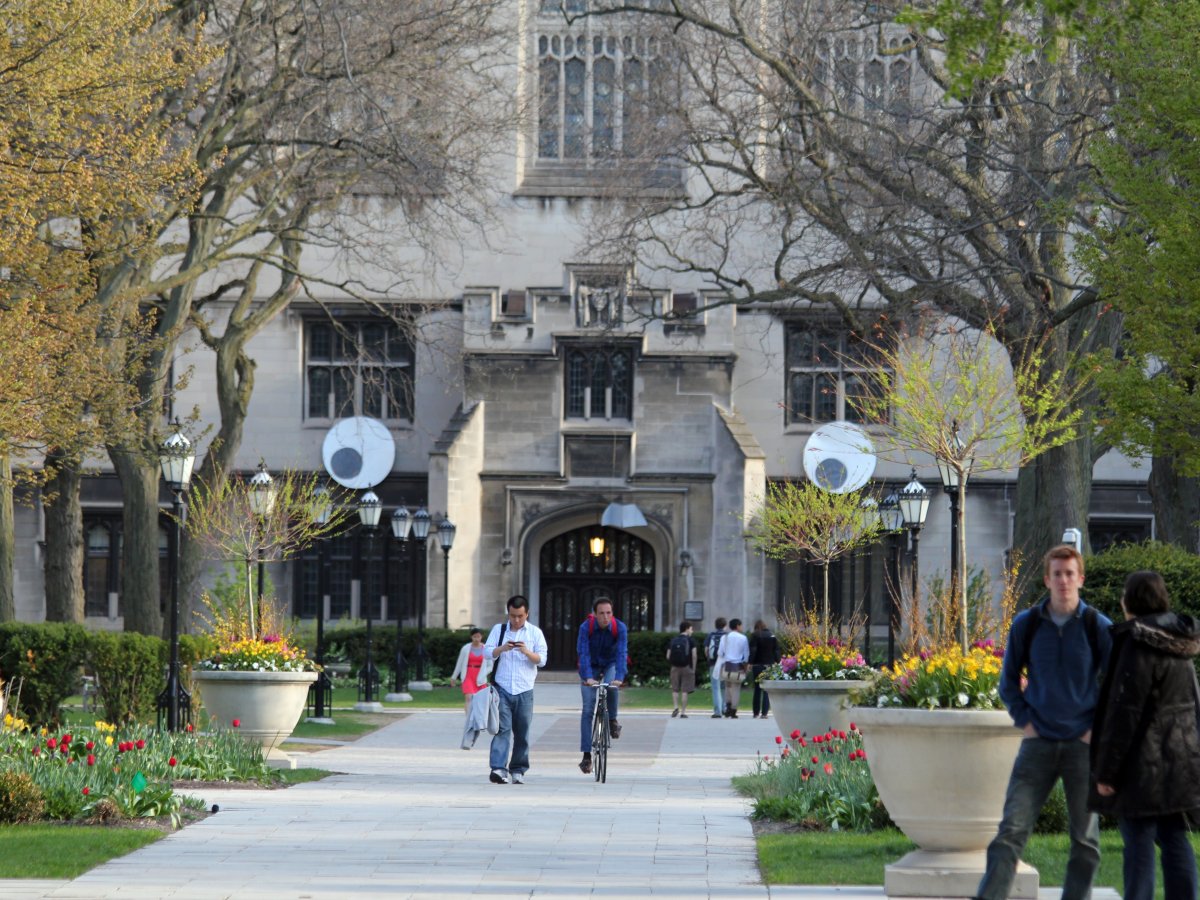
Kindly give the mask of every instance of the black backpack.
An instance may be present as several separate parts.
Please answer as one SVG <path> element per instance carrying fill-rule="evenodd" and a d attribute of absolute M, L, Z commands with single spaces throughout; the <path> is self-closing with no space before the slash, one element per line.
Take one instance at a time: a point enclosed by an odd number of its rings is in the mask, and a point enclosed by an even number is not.
<path fill-rule="evenodd" d="M 691 666 L 691 641 L 685 634 L 680 634 L 671 639 L 669 646 L 668 659 L 671 666 L 678 667 Z"/>

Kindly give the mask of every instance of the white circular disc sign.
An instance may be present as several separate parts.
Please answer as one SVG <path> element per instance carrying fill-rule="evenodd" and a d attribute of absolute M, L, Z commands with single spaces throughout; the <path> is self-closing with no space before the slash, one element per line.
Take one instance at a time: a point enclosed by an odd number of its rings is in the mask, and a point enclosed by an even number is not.
<path fill-rule="evenodd" d="M 876 463 L 874 448 L 867 433 L 856 424 L 844 421 L 835 421 L 822 426 L 811 435 L 806 444 L 803 459 L 804 469 L 809 479 L 823 489 L 832 493 L 845 493 L 856 490 L 864 485 L 873 473 Z"/>
<path fill-rule="evenodd" d="M 374 487 L 382 482 L 392 470 L 395 457 L 395 444 L 392 435 L 382 422 L 368 417 L 350 417 L 340 421 L 329 429 L 323 443 L 323 463 L 326 470 L 336 483 L 350 489 L 362 489 Z"/>

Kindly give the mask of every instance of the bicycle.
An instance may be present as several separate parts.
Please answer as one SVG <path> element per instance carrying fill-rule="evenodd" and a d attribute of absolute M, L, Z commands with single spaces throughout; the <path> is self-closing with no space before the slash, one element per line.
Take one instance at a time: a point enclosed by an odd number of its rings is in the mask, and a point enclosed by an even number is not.
<path fill-rule="evenodd" d="M 601 682 L 596 685 L 596 701 L 593 712 L 591 754 L 593 776 L 598 783 L 606 783 L 607 751 L 611 743 L 607 696 L 609 683 Z"/>

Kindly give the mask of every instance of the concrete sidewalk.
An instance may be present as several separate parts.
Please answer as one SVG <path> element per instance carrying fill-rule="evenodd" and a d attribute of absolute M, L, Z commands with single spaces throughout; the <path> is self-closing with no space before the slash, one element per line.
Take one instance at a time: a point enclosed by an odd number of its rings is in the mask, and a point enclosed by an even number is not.
<path fill-rule="evenodd" d="M 0 894 L 8 900 L 51 898 L 82 900 L 210 900 L 259 897 L 329 900 L 358 896 L 389 898 L 729 898 L 836 898 L 854 900 L 883 897 L 881 888 L 769 888 L 760 881 L 747 803 L 731 791 L 729 777 L 753 769 L 757 753 L 774 754 L 775 720 L 713 720 L 706 692 L 695 693 L 689 719 L 635 710 L 621 715 L 624 733 L 611 752 L 607 785 L 579 773 L 578 688 L 548 683 L 537 688 L 530 773 L 526 785 L 490 784 L 485 740 L 470 752 L 458 749 L 463 717 L 458 710 L 401 712 L 394 723 L 349 745 L 313 752 L 300 763 L 341 773 L 320 781 L 277 791 L 213 790 L 202 795 L 221 812 L 141 850 L 97 868 L 70 882 L 0 882 Z"/>

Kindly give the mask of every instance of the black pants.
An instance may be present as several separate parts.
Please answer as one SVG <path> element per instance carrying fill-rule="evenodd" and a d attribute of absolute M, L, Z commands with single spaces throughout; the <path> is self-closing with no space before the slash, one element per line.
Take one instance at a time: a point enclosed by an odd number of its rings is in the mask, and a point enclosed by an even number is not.
<path fill-rule="evenodd" d="M 753 685 L 752 712 L 754 716 L 760 715 L 765 716 L 769 711 L 770 706 L 769 697 L 766 691 L 759 685 L 758 680 L 759 676 L 768 668 L 764 665 L 753 665 L 751 668 L 751 677 L 753 680 Z"/>

